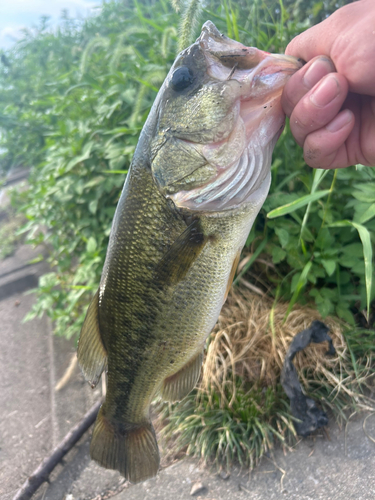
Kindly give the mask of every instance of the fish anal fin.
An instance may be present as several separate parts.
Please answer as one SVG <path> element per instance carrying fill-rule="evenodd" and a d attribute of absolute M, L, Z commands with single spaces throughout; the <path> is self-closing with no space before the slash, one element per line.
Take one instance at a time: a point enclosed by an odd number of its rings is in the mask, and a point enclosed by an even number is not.
<path fill-rule="evenodd" d="M 89 306 L 81 331 L 77 352 L 78 362 L 87 381 L 94 387 L 96 386 L 107 363 L 107 354 L 102 341 L 99 326 L 99 289 L 94 296 Z"/>
<path fill-rule="evenodd" d="M 162 398 L 167 401 L 179 401 L 188 395 L 195 386 L 199 378 L 200 373 L 203 360 L 203 352 L 201 352 L 194 357 L 184 366 L 177 372 L 164 380 L 163 386 L 161 392 Z"/>
<path fill-rule="evenodd" d="M 231 271 L 229 277 L 225 294 L 224 301 L 222 302 L 225 302 L 227 298 L 229 292 L 232 285 L 235 274 L 239 263 L 241 254 L 241 250 L 239 250 L 236 255 L 232 265 Z"/>
<path fill-rule="evenodd" d="M 189 270 L 204 248 L 209 238 L 203 232 L 200 226 L 200 222 L 197 218 L 186 229 L 173 243 L 159 263 L 156 270 L 156 280 L 169 285 L 174 285 L 181 281 L 186 275 Z"/>
<path fill-rule="evenodd" d="M 155 476 L 159 468 L 160 460 L 158 447 L 154 429 L 151 422 L 146 422 L 142 424 L 116 424 L 105 417 L 102 407 L 99 411 L 93 433 L 90 449 L 90 454 L 91 458 L 107 469 L 111 469 L 118 470 L 126 479 L 132 483 L 138 483 Z"/>

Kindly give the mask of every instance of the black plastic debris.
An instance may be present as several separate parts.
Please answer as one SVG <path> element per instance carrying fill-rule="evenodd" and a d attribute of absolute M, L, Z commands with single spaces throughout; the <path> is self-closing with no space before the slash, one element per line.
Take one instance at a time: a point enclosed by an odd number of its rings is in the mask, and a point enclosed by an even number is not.
<path fill-rule="evenodd" d="M 319 321 L 314 321 L 310 327 L 297 334 L 291 343 L 285 359 L 281 375 L 281 383 L 290 401 L 292 415 L 299 420 L 294 422 L 294 426 L 297 434 L 303 437 L 307 436 L 317 429 L 328 424 L 328 418 L 325 412 L 318 408 L 315 401 L 309 398 L 304 395 L 299 381 L 296 369 L 292 362 L 296 354 L 307 347 L 311 343 L 320 343 L 328 340 L 329 348 L 326 355 L 334 355 L 336 351 L 328 334 L 329 328 L 323 323 Z"/>

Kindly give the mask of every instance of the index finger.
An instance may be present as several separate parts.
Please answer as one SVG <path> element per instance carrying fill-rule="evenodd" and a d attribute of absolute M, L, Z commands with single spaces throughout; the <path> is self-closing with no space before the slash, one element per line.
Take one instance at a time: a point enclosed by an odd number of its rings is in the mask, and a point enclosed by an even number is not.
<path fill-rule="evenodd" d="M 320 56 L 310 61 L 292 76 L 286 84 L 283 92 L 281 101 L 283 109 L 287 116 L 290 116 L 295 106 L 306 93 L 318 82 L 329 73 L 336 71 L 333 62 L 328 58 L 324 56 Z"/>
<path fill-rule="evenodd" d="M 314 58 L 320 55 L 330 56 L 332 45 L 334 39 L 324 35 L 325 30 L 325 23 L 329 20 L 326 20 L 321 23 L 308 29 L 308 30 L 295 37 L 287 46 L 285 52 L 286 55 L 290 55 L 304 59 L 305 61 L 309 61 Z"/>

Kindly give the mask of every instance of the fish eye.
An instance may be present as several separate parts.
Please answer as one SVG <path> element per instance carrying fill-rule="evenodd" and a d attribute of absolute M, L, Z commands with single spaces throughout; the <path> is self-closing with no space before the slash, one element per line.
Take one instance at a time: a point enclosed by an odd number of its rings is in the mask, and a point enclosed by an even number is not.
<path fill-rule="evenodd" d="M 171 79 L 171 85 L 175 91 L 181 91 L 188 87 L 188 86 L 192 84 L 193 80 L 193 74 L 190 69 L 186 66 L 179 66 L 174 72 Z"/>

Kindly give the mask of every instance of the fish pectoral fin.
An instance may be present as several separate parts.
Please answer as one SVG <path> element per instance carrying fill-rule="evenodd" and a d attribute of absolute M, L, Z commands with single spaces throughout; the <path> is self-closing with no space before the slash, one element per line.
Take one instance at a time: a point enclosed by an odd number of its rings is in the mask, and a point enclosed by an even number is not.
<path fill-rule="evenodd" d="M 96 386 L 107 363 L 107 353 L 104 347 L 101 336 L 99 326 L 99 288 L 90 304 L 82 327 L 77 351 L 78 361 L 86 380 L 90 383 L 92 387 Z"/>
<path fill-rule="evenodd" d="M 192 222 L 187 228 L 174 242 L 157 266 L 156 271 L 156 280 L 169 285 L 175 285 L 184 278 L 194 262 L 197 258 L 205 246 L 209 238 L 202 231 L 198 218 Z"/>
<path fill-rule="evenodd" d="M 201 352 L 193 358 L 181 369 L 176 373 L 170 376 L 164 380 L 163 386 L 161 391 L 161 395 L 164 400 L 173 402 L 174 401 L 179 401 L 188 395 L 195 386 L 199 378 L 200 373 L 203 360 L 203 352 Z"/>
<path fill-rule="evenodd" d="M 105 468 L 117 470 L 129 481 L 133 483 L 138 483 L 155 476 L 158 472 L 160 461 L 158 446 L 154 429 L 151 422 L 146 422 L 138 424 L 117 423 L 107 419 L 104 414 L 102 406 L 98 414 L 93 433 L 90 449 L 90 457 Z"/>

